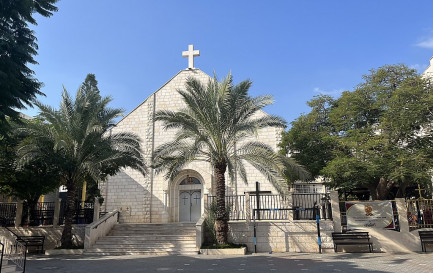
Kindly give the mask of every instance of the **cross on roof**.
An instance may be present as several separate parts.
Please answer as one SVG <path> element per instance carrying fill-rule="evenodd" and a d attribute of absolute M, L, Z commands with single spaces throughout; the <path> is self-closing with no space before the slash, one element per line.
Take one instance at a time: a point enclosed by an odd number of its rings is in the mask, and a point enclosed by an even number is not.
<path fill-rule="evenodd" d="M 190 69 L 194 68 L 194 57 L 196 56 L 200 56 L 200 51 L 198 50 L 194 50 L 194 46 L 192 45 L 188 45 L 188 51 L 183 51 L 182 54 L 183 57 L 188 57 L 188 68 Z"/>

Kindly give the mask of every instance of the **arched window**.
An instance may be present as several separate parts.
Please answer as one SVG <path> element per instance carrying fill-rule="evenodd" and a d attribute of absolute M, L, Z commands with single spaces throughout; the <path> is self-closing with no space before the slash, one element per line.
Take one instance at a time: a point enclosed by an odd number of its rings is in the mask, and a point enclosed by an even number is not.
<path fill-rule="evenodd" d="M 201 183 L 197 178 L 188 176 L 184 179 L 183 179 L 179 185 L 186 185 L 201 184 Z"/>

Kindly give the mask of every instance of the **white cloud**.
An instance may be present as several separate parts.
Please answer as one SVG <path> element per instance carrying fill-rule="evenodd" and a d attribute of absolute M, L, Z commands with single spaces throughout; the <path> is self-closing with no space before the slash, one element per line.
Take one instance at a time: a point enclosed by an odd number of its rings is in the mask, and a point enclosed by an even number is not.
<path fill-rule="evenodd" d="M 420 42 L 416 44 L 416 46 L 430 49 L 433 49 L 433 37 L 432 37 L 425 39 L 426 40 Z"/>
<path fill-rule="evenodd" d="M 413 64 L 408 67 L 415 69 L 419 72 L 423 72 L 427 67 L 429 65 L 425 64 Z"/>
<path fill-rule="evenodd" d="M 313 90 L 313 92 L 318 93 L 323 95 L 336 96 L 342 95 L 340 94 L 345 90 L 343 89 L 335 89 L 330 91 L 324 90 L 318 87 L 315 87 Z"/>

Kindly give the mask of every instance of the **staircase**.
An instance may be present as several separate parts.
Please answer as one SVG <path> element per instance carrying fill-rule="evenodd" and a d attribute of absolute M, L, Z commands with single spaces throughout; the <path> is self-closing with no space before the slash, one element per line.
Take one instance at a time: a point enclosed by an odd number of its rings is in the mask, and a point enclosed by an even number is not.
<path fill-rule="evenodd" d="M 178 223 L 156 224 L 145 224 L 138 223 L 134 224 L 117 224 L 108 235 L 99 239 L 93 247 L 85 251 L 86 254 L 95 255 L 159 255 L 182 254 L 197 254 L 196 241 L 195 223 Z"/>
<path fill-rule="evenodd" d="M 1 273 L 11 273 L 22 272 L 22 269 L 16 268 L 18 267 L 14 264 L 6 260 L 3 260 L 3 264 L 1 269 L 0 270 Z"/>

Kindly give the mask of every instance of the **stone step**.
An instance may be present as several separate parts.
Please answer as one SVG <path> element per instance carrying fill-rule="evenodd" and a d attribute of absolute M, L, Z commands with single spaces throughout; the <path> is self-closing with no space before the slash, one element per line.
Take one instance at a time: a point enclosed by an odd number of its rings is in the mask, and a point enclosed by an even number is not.
<path fill-rule="evenodd" d="M 139 233 L 134 233 L 132 234 L 111 234 L 107 235 L 107 237 L 120 238 L 126 238 L 141 239 L 139 238 L 146 239 L 160 239 L 164 239 L 169 240 L 174 238 L 191 239 L 196 237 L 196 235 L 194 234 L 155 234 Z"/>
<path fill-rule="evenodd" d="M 136 237 L 145 236 L 149 237 L 154 236 L 152 237 L 159 236 L 195 236 L 195 232 L 178 232 L 180 233 L 172 232 L 155 232 L 157 231 L 150 232 L 142 231 L 120 232 L 116 231 L 118 232 L 111 232 L 107 235 L 110 236 L 131 236 Z"/>
<path fill-rule="evenodd" d="M 172 224 L 168 223 L 170 224 L 119 224 L 114 227 L 115 228 L 134 228 L 138 229 L 142 228 L 146 229 L 147 228 L 151 228 L 160 229 L 158 228 L 167 229 L 178 229 L 185 228 L 190 229 L 195 228 L 195 224 Z"/>
<path fill-rule="evenodd" d="M 84 255 L 92 255 L 111 256 L 132 255 L 161 255 L 195 255 L 199 252 L 197 251 L 109 251 L 109 252 L 101 250 L 102 251 L 86 251 L 85 250 Z"/>
<path fill-rule="evenodd" d="M 165 236 L 155 237 L 142 236 L 138 237 L 128 236 L 109 236 L 98 239 L 102 242 L 110 240 L 115 241 L 120 243 L 124 241 L 144 242 L 150 242 L 154 241 L 161 242 L 165 242 L 184 241 L 190 241 L 195 240 L 195 236 L 175 236 L 169 237 Z"/>
<path fill-rule="evenodd" d="M 91 249 L 87 249 L 85 253 L 91 255 L 159 255 L 182 254 L 197 254 L 196 241 L 196 233 L 195 224 L 187 223 L 151 224 L 130 224 L 121 224 L 115 225 L 112 231 L 106 236 L 99 239 Z"/>
<path fill-rule="evenodd" d="M 149 246 L 145 247 L 139 246 L 129 246 L 131 247 L 124 246 L 120 247 L 110 246 L 103 247 L 97 246 L 87 251 L 100 251 L 111 252 L 132 251 L 195 251 L 196 247 L 195 246 L 189 247 L 155 247 Z"/>
<path fill-rule="evenodd" d="M 103 240 L 98 240 L 94 245 L 99 244 L 108 245 L 112 244 L 113 245 L 132 245 L 130 244 L 139 245 L 180 245 L 195 244 L 195 241 L 191 240 L 177 241 L 147 241 L 121 240 L 116 240 L 107 239 Z"/>
<path fill-rule="evenodd" d="M 150 229 L 130 228 L 125 229 L 123 228 L 116 228 L 118 229 L 113 229 L 112 232 L 157 232 L 162 233 L 166 232 L 173 233 L 188 233 L 195 232 L 195 229 L 154 229 L 155 228 Z"/>
<path fill-rule="evenodd" d="M 182 241 L 174 242 L 162 241 L 142 242 L 128 241 L 124 242 L 116 241 L 106 240 L 104 241 L 98 241 L 94 244 L 97 245 L 111 245 L 115 246 L 132 245 L 136 245 L 140 246 L 140 245 L 144 246 L 148 245 L 159 246 L 175 246 L 194 245 L 195 247 L 195 242 L 191 241 Z"/>

